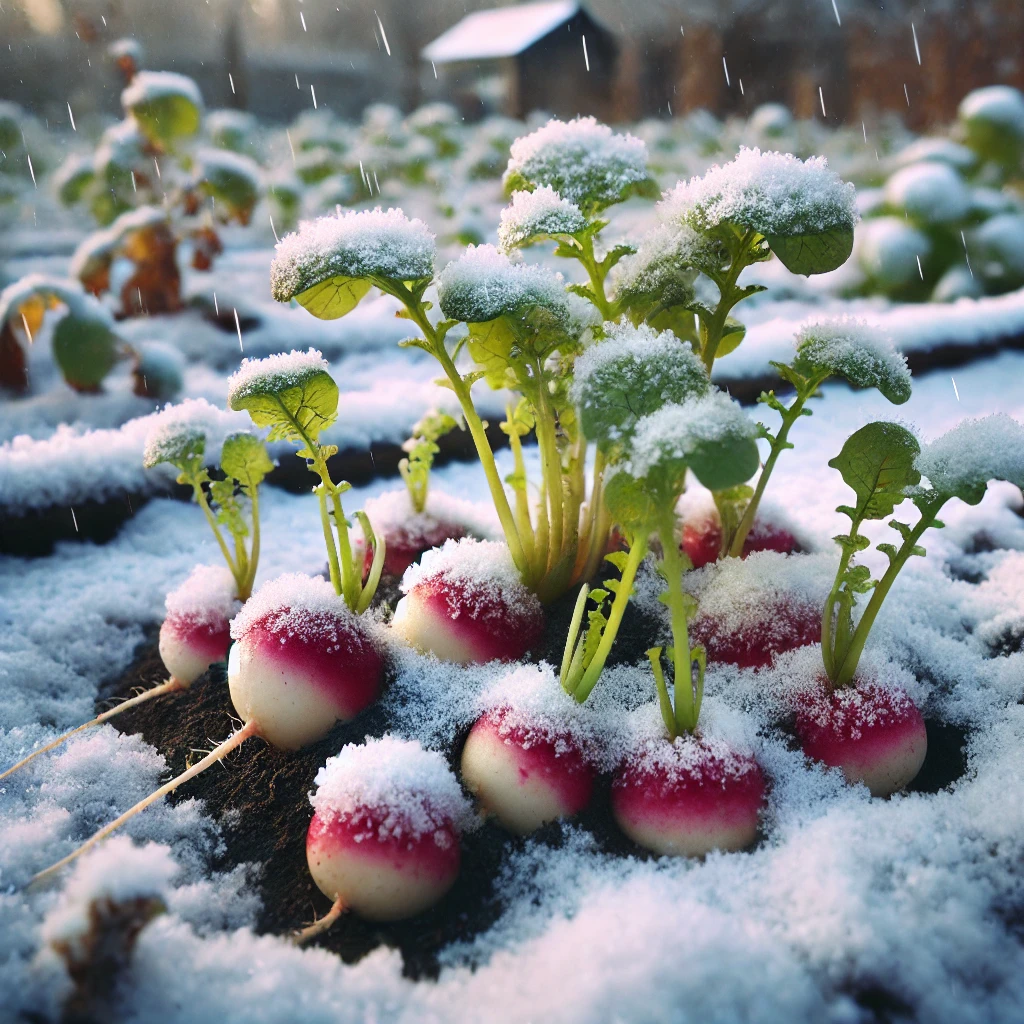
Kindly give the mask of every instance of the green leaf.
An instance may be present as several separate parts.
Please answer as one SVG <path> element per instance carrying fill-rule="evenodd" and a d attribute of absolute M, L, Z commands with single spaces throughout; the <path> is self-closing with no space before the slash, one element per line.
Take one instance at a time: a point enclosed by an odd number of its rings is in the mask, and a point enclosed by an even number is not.
<path fill-rule="evenodd" d="M 119 341 L 105 321 L 97 318 L 77 316 L 69 313 L 58 322 L 54 331 L 52 343 L 54 357 L 67 383 L 77 391 L 94 392 L 99 390 L 102 382 L 119 358 Z"/>
<path fill-rule="evenodd" d="M 129 110 L 149 140 L 168 149 L 178 140 L 195 135 L 199 129 L 201 120 L 201 110 L 186 96 L 179 93 L 167 93 L 146 98 L 130 106 Z"/>
<path fill-rule="evenodd" d="M 506 387 L 514 387 L 516 378 L 512 369 L 513 353 L 516 343 L 516 335 L 506 318 L 500 317 L 492 321 L 468 324 L 469 334 L 467 340 L 468 349 L 471 357 L 478 367 L 489 386 L 496 390 Z"/>
<path fill-rule="evenodd" d="M 639 529 L 653 522 L 658 510 L 657 506 L 644 482 L 635 479 L 625 472 L 618 472 L 605 481 L 605 502 L 614 523 L 622 526 L 629 530 Z"/>
<path fill-rule="evenodd" d="M 746 331 L 745 325 L 730 315 L 726 320 L 719 345 L 716 351 L 716 359 L 724 356 L 737 349 L 745 337 Z"/>
<path fill-rule="evenodd" d="M 318 370 L 293 383 L 272 376 L 257 380 L 241 394 L 231 396 L 231 409 L 248 411 L 256 427 L 270 427 L 269 440 L 289 439 L 295 442 L 316 441 L 321 431 L 336 419 L 339 394 L 338 386 L 326 371 Z"/>
<path fill-rule="evenodd" d="M 756 441 L 752 438 L 725 437 L 719 440 L 699 442 L 691 451 L 687 458 L 687 464 L 699 481 L 711 491 L 722 491 L 744 483 L 752 478 L 760 466 L 760 456 Z"/>
<path fill-rule="evenodd" d="M 841 508 L 855 523 L 866 519 L 877 520 L 892 515 L 895 506 L 904 500 L 906 488 L 919 484 L 921 475 L 913 466 L 921 448 L 918 441 L 907 429 L 897 424 L 884 422 L 872 422 L 857 431 L 847 439 L 840 454 L 827 464 L 838 471 L 857 496 L 856 508 Z"/>
<path fill-rule="evenodd" d="M 302 306 L 319 319 L 327 320 L 340 318 L 353 310 L 371 288 L 371 282 L 366 279 L 348 277 L 339 275 L 326 279 L 298 294 L 294 297 Z"/>
<path fill-rule="evenodd" d="M 853 227 L 837 227 L 821 233 L 788 236 L 768 235 L 767 239 L 772 251 L 791 272 L 808 276 L 832 271 L 843 265 L 852 253 L 854 234 Z"/>
<path fill-rule="evenodd" d="M 210 492 L 216 511 L 216 520 L 225 526 L 233 536 L 239 538 L 248 536 L 249 531 L 240 503 L 236 494 L 234 481 L 228 479 L 210 482 Z"/>
<path fill-rule="evenodd" d="M 221 457 L 221 469 L 231 478 L 247 489 L 254 490 L 272 469 L 273 465 L 261 440 L 251 433 L 239 432 L 228 435 L 224 440 Z"/>

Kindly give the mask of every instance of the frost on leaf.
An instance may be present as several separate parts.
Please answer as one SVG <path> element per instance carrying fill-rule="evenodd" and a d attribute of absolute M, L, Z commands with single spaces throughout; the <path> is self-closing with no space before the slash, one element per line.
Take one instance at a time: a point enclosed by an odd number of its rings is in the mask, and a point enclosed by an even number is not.
<path fill-rule="evenodd" d="M 271 267 L 271 291 L 275 300 L 285 302 L 295 298 L 312 313 L 322 319 L 334 319 L 351 311 L 368 291 L 375 279 L 387 281 L 422 281 L 432 277 L 435 252 L 435 237 L 421 220 L 407 218 L 399 208 L 382 211 L 379 207 L 371 211 L 351 211 L 302 223 L 298 231 L 287 236 L 278 243 L 276 256 Z"/>
<path fill-rule="evenodd" d="M 944 496 L 957 497 L 969 504 L 976 505 L 982 500 L 989 480 L 1002 480 L 1024 488 L 1024 425 L 1002 413 L 980 418 L 967 419 L 923 448 L 915 466 L 929 482 L 934 492 Z"/>
<path fill-rule="evenodd" d="M 792 367 L 805 378 L 823 375 L 843 377 L 856 387 L 875 387 L 893 404 L 903 404 L 911 396 L 911 377 L 905 357 L 895 349 L 892 339 L 862 320 L 847 315 L 805 324 L 796 335 L 797 355 Z"/>
<path fill-rule="evenodd" d="M 639 421 L 630 446 L 627 471 L 635 478 L 653 478 L 665 481 L 677 495 L 681 490 L 687 467 L 708 490 L 721 490 L 744 483 L 756 473 L 759 465 L 759 455 L 756 443 L 757 427 L 736 402 L 723 392 L 714 391 L 691 401 L 669 404 Z"/>
<path fill-rule="evenodd" d="M 646 165 L 647 153 L 645 144 L 634 136 L 615 133 L 591 116 L 567 122 L 554 119 L 538 130 L 513 142 L 504 180 L 506 194 L 549 186 L 563 198 L 586 210 L 595 211 L 623 200 L 646 185 L 649 179 Z"/>
<path fill-rule="evenodd" d="M 773 251 L 788 269 L 800 274 L 825 273 L 843 264 L 851 253 L 856 219 L 854 185 L 843 182 L 829 167 L 824 157 L 813 157 L 803 161 L 792 155 L 743 148 L 729 164 L 712 166 L 703 177 L 695 177 L 666 194 L 662 207 L 664 215 L 704 232 L 730 225 L 764 235 Z"/>
<path fill-rule="evenodd" d="M 228 218 L 233 218 L 243 225 L 247 225 L 262 189 L 262 173 L 255 161 L 248 157 L 228 150 L 207 148 L 200 151 L 197 157 L 196 175 L 201 189 L 208 195 L 212 196 L 220 207 L 227 211 Z"/>
<path fill-rule="evenodd" d="M 123 92 L 121 98 L 123 108 L 130 113 L 150 141 L 161 146 L 169 146 L 178 140 L 195 135 L 199 129 L 202 117 L 203 103 L 201 93 L 193 80 L 181 74 L 163 71 L 141 71 L 136 74 L 131 83 Z"/>
<path fill-rule="evenodd" d="M 711 385 L 705 368 L 689 346 L 681 344 L 670 332 L 658 332 L 646 325 L 637 326 L 627 325 L 609 325 L 607 337 L 587 349 L 576 361 L 572 397 L 579 408 L 583 433 L 606 449 L 617 446 L 633 434 L 639 421 L 669 403 L 679 403 L 708 393 Z"/>
<path fill-rule="evenodd" d="M 550 186 L 544 186 L 531 191 L 517 191 L 512 194 L 510 205 L 501 211 L 498 237 L 501 248 L 506 251 L 527 246 L 542 240 L 558 236 L 571 236 L 585 229 L 586 221 L 578 206 L 562 197 Z"/>
<path fill-rule="evenodd" d="M 315 441 L 322 430 L 336 418 L 339 393 L 337 385 L 327 370 L 327 364 L 320 352 L 311 349 L 304 353 L 296 351 L 260 359 L 246 359 L 228 382 L 228 404 L 232 410 L 246 410 L 257 426 L 270 428 L 268 440 L 288 439 L 299 442 Z"/>

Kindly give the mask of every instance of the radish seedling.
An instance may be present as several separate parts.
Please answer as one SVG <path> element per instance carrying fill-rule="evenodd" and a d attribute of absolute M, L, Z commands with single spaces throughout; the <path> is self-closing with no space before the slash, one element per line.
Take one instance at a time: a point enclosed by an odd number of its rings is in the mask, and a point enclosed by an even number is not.
<path fill-rule="evenodd" d="M 494 660 L 517 660 L 541 639 L 544 619 L 540 600 L 523 585 L 503 543 L 466 538 L 446 541 L 442 548 L 426 552 L 419 564 L 409 567 L 402 581 L 403 596 L 395 610 L 392 628 L 410 644 L 443 660 L 463 664 Z"/>
<path fill-rule="evenodd" d="M 347 482 L 333 483 L 327 461 L 338 452 L 337 446 L 319 444 L 319 436 L 337 417 L 339 391 L 321 354 L 311 349 L 305 353 L 294 351 L 257 360 L 245 359 L 229 381 L 228 404 L 234 410 L 246 410 L 257 426 L 269 428 L 268 441 L 288 440 L 301 446 L 297 453 L 321 482 L 313 489 L 318 498 L 324 538 L 326 543 L 331 584 L 353 612 L 360 613 L 368 608 L 376 591 L 384 561 L 386 545 L 383 536 L 376 537 L 365 512 L 356 512 L 365 539 L 374 552 L 368 577 L 364 585 L 362 567 L 353 550 L 348 523 L 340 496 L 351 487 Z"/>
<path fill-rule="evenodd" d="M 49 876 L 108 836 L 141 811 L 219 761 L 246 740 L 257 735 L 282 750 L 294 750 L 323 738 L 338 721 L 349 721 L 376 699 L 383 681 L 384 659 L 381 647 L 363 618 L 352 613 L 328 582 L 297 574 L 284 576 L 263 585 L 231 623 L 232 646 L 228 666 L 228 684 L 233 705 L 245 724 L 196 763 L 110 822 L 63 859 L 35 875 L 33 883 Z"/>
<path fill-rule="evenodd" d="M 806 753 L 842 770 L 851 781 L 863 781 L 874 795 L 887 795 L 909 784 L 923 764 L 926 747 L 925 728 L 920 712 L 904 692 L 886 688 L 872 679 L 858 679 L 858 664 L 871 628 L 900 570 L 912 556 L 926 554 L 918 542 L 928 528 L 940 528 L 939 511 L 954 497 L 974 506 L 981 501 L 989 480 L 1005 480 L 1024 487 L 1024 426 L 1002 414 L 964 422 L 922 449 L 913 434 L 899 424 L 876 422 L 859 429 L 846 441 L 840 454 L 830 462 L 856 494 L 856 504 L 837 509 L 852 521 L 849 532 L 835 538 L 843 553 L 822 619 L 823 688 L 804 695 L 797 709 L 796 728 Z M 855 564 L 856 554 L 870 545 L 859 531 L 864 521 L 886 519 L 909 496 L 920 516 L 913 526 L 893 518 L 888 524 L 903 538 L 899 547 L 886 542 L 876 546 L 890 561 L 881 579 L 873 579 L 869 567 Z M 857 594 L 872 594 L 856 624 L 852 613 Z"/>
<path fill-rule="evenodd" d="M 474 823 L 471 808 L 442 755 L 425 749 L 417 742 L 386 735 L 378 740 L 368 737 L 363 744 L 347 744 L 316 775 L 316 789 L 309 797 L 315 811 L 307 833 L 306 852 L 310 873 L 321 892 L 334 902 L 329 913 L 295 937 L 300 944 L 327 930 L 347 909 L 373 921 L 392 921 L 414 916 L 438 902 L 456 881 L 460 864 L 460 834 Z"/>

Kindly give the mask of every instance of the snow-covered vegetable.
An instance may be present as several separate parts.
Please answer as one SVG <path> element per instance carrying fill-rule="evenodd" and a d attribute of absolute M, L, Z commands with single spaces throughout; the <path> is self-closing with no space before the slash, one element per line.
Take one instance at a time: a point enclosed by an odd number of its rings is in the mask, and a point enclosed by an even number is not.
<path fill-rule="evenodd" d="M 121 101 L 125 111 L 133 117 L 152 144 L 162 150 L 172 149 L 177 142 L 197 134 L 202 120 L 203 104 L 201 93 L 193 80 L 178 73 L 162 71 L 140 71 L 134 75 L 130 85 L 122 92 Z"/>
<path fill-rule="evenodd" d="M 319 444 L 319 436 L 337 417 L 339 391 L 320 352 L 311 349 L 304 353 L 295 350 L 261 359 L 245 359 L 229 381 L 228 403 L 231 409 L 247 411 L 257 427 L 269 428 L 268 441 L 287 440 L 299 446 L 297 456 L 306 460 L 321 482 L 313 489 L 318 498 L 332 586 L 357 615 L 368 608 L 376 591 L 382 569 L 386 545 L 383 537 L 376 537 L 365 512 L 356 512 L 366 544 L 375 551 L 368 579 L 363 583 L 361 565 L 355 557 L 340 496 L 351 487 L 346 481 L 334 484 L 327 461 L 338 452 L 337 446 Z"/>
<path fill-rule="evenodd" d="M 985 160 L 989 160 L 1010 172 L 1019 169 L 1021 157 L 1024 152 L 1024 93 L 1009 85 L 995 85 L 975 90 L 961 101 L 958 112 L 966 144 Z"/>
<path fill-rule="evenodd" d="M 438 902 L 456 881 L 460 864 L 460 834 L 473 824 L 471 809 L 441 753 L 425 750 L 419 743 L 386 735 L 379 739 L 367 738 L 364 744 L 348 744 L 317 773 L 315 791 L 309 796 L 315 811 L 306 838 L 306 855 L 311 875 L 319 888 L 334 904 L 328 914 L 295 936 L 301 944 L 328 929 L 346 909 L 374 921 L 392 921 L 414 916 Z"/>

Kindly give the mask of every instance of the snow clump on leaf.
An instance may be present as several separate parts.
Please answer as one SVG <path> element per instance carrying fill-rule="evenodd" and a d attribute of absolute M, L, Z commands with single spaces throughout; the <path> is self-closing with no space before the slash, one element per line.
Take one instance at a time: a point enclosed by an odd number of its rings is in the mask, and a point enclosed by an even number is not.
<path fill-rule="evenodd" d="M 400 281 L 421 280 L 432 276 L 435 253 L 435 237 L 423 221 L 406 217 L 402 210 L 393 208 L 385 212 L 379 207 L 371 211 L 350 211 L 301 223 L 298 231 L 285 237 L 276 246 L 277 253 L 271 268 L 271 291 L 276 300 L 285 301 L 332 277 L 361 278 L 373 277 Z"/>
<path fill-rule="evenodd" d="M 543 127 L 513 142 L 504 181 L 508 193 L 530 187 L 551 186 L 562 198 L 578 205 L 591 204 L 601 207 L 621 201 L 637 186 L 648 180 L 646 145 L 639 139 L 629 134 L 617 134 L 591 116 L 566 122 L 553 119 Z"/>
<path fill-rule="evenodd" d="M 167 406 L 157 417 L 146 439 L 143 455 L 143 466 L 148 469 L 165 462 L 176 464 L 190 457 L 215 456 L 207 450 L 207 442 L 215 442 L 218 449 L 226 434 L 231 428 L 237 428 L 237 420 L 203 399 L 187 399 L 178 405 Z"/>
<path fill-rule="evenodd" d="M 505 251 L 528 245 L 543 238 L 559 235 L 572 235 L 582 230 L 587 225 L 584 216 L 575 204 L 563 198 L 550 186 L 544 186 L 532 191 L 517 191 L 512 194 L 510 205 L 501 211 L 498 233 L 500 247 Z"/>
<path fill-rule="evenodd" d="M 328 364 L 320 352 L 311 348 L 305 352 L 294 350 L 289 353 L 280 353 L 259 359 L 244 359 L 238 370 L 228 379 L 228 404 L 233 408 L 241 408 L 240 403 L 252 396 L 278 393 L 289 388 L 300 387 L 319 374 L 328 372 Z"/>
<path fill-rule="evenodd" d="M 216 623 L 231 619 L 239 610 L 240 604 L 236 596 L 237 584 L 230 570 L 225 565 L 197 565 L 183 582 L 166 596 L 165 606 L 169 615 L 193 620 L 198 623 Z"/>
<path fill-rule="evenodd" d="M 909 399 L 911 392 L 911 376 L 905 357 L 895 349 L 893 340 L 863 320 L 848 316 L 821 319 L 802 326 L 796 336 L 797 356 L 793 367 L 805 377 L 826 371 L 831 375 L 842 376 L 855 386 L 876 388 L 891 402 L 900 405 Z"/>
<path fill-rule="evenodd" d="M 380 822 L 374 826 L 379 839 L 406 837 L 416 839 L 453 824 L 460 830 L 473 827 L 474 819 L 471 806 L 443 756 L 437 752 L 424 749 L 418 741 L 403 739 L 387 734 L 378 739 L 368 738 L 363 744 L 348 743 L 318 771 L 315 780 L 317 789 L 309 797 L 316 814 L 326 821 L 361 816 L 366 812 L 380 812 Z"/>
<path fill-rule="evenodd" d="M 625 257 L 618 266 L 615 280 L 617 296 L 630 308 L 648 306 L 655 302 L 664 307 L 690 304 L 694 297 L 694 282 L 698 270 L 718 267 L 722 264 L 721 250 L 715 239 L 684 225 L 666 223 L 658 226 L 641 240 L 636 253 Z"/>

